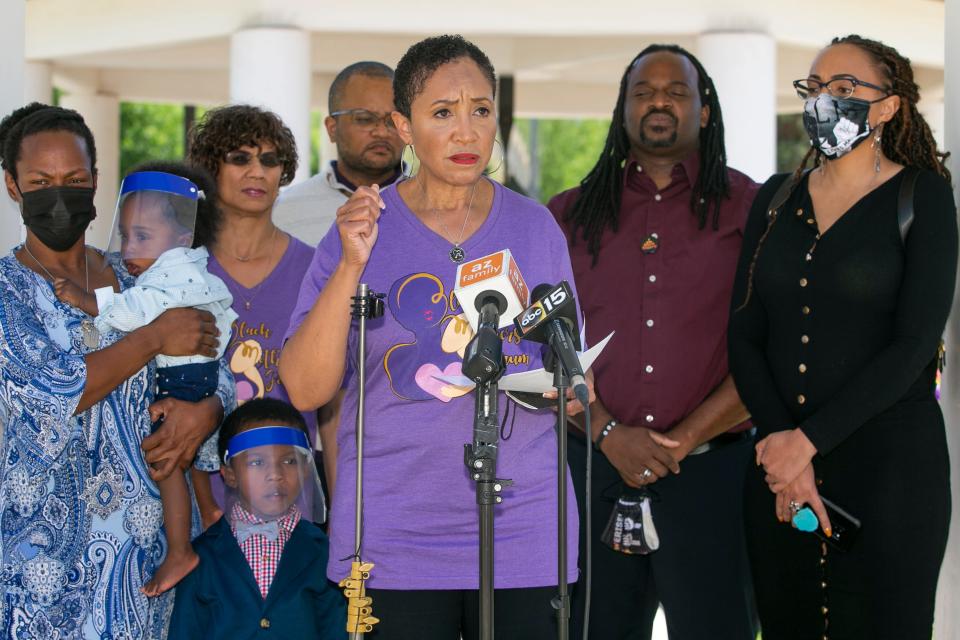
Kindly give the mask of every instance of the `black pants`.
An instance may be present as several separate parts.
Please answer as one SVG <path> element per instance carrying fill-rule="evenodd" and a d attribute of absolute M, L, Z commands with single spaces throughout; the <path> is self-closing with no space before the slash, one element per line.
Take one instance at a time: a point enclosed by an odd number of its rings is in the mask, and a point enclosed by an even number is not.
<path fill-rule="evenodd" d="M 951 504 L 947 447 L 940 408 L 933 401 L 901 403 L 864 425 L 828 455 L 813 460 L 821 494 L 862 521 L 862 528 L 848 553 L 824 548 L 812 534 L 804 534 L 776 521 L 773 494 L 767 489 L 761 469 L 750 469 L 745 487 L 745 510 L 748 543 L 764 640 L 807 640 L 826 636 L 833 640 L 927 640 L 931 638 L 937 580 L 947 541 Z"/>
<path fill-rule="evenodd" d="M 671 640 L 754 640 L 755 631 L 752 597 L 742 524 L 742 496 L 744 471 L 753 448 L 749 439 L 696 456 L 690 456 L 681 463 L 681 473 L 657 481 L 650 487 L 656 496 L 651 509 L 661 548 L 648 555 L 627 555 L 614 551 L 599 540 L 622 486 L 618 473 L 601 453 L 593 452 L 593 572 L 589 637 L 601 640 L 649 640 L 658 603 L 663 605 Z M 585 441 L 570 437 L 569 460 L 579 506 L 584 504 Z M 581 588 L 585 557 L 585 535 L 580 533 L 581 582 L 574 589 L 570 639 L 582 637 L 585 588 Z M 585 520 L 581 507 L 581 523 Z"/>
<path fill-rule="evenodd" d="M 479 638 L 479 590 L 397 590 L 369 589 L 367 594 L 373 598 L 373 615 L 381 620 L 369 636 L 373 640 L 461 640 L 474 640 Z M 557 633 L 555 613 L 549 601 L 558 593 L 556 587 L 494 590 L 495 640 L 554 640 Z"/>

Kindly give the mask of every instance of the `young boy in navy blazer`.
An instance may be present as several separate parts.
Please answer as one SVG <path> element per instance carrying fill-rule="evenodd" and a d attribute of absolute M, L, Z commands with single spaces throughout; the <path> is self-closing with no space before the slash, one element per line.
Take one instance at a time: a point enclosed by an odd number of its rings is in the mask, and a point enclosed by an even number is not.
<path fill-rule="evenodd" d="M 201 562 L 177 587 L 169 634 L 171 640 L 226 640 L 307 638 L 329 640 L 346 638 L 345 597 L 327 581 L 328 539 L 321 529 L 307 519 L 323 520 L 322 498 L 302 415 L 287 403 L 273 399 L 258 399 L 245 403 L 227 417 L 219 432 L 219 452 L 223 465 L 221 469 L 228 492 L 225 515 L 192 543 Z"/>

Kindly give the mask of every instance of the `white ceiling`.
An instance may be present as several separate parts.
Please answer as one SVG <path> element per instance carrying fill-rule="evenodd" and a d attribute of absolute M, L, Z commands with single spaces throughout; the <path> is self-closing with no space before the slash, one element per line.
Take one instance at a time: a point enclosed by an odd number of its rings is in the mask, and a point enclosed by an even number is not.
<path fill-rule="evenodd" d="M 229 35 L 245 26 L 280 25 L 301 27 L 312 32 L 313 104 L 322 107 L 329 82 L 340 68 L 359 59 L 376 59 L 394 65 L 409 45 L 430 33 L 461 32 L 486 51 L 500 74 L 511 73 L 516 77 L 516 109 L 519 116 L 608 116 L 624 66 L 641 48 L 654 42 L 675 42 L 696 52 L 697 34 L 710 30 L 749 30 L 766 32 L 776 39 L 778 108 L 783 112 L 797 109 L 789 81 L 804 75 L 815 51 L 837 34 L 853 31 L 888 42 L 913 59 L 925 96 L 943 95 L 944 6 L 936 0 L 804 0 L 803 4 L 783 1 L 684 0 L 662 3 L 616 0 L 591 0 L 588 4 L 566 0 L 487 0 L 473 9 L 418 0 L 366 0 L 362 3 L 324 0 L 166 0 L 162 5 L 142 0 L 87 0 L 80 6 L 72 0 L 30 0 L 27 4 L 26 58 L 52 62 L 56 83 L 67 89 L 83 86 L 118 95 L 127 100 L 166 101 L 217 104 L 229 99 Z"/>

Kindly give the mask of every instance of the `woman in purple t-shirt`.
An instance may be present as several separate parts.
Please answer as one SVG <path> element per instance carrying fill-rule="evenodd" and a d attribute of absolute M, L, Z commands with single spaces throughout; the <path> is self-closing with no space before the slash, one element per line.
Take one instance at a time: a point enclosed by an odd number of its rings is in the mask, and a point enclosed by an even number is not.
<path fill-rule="evenodd" d="M 292 181 L 298 162 L 294 136 L 276 114 L 248 105 L 234 105 L 208 111 L 191 132 L 189 161 L 208 170 L 216 179 L 222 221 L 210 246 L 208 269 L 226 283 L 234 299 L 233 308 L 238 313 L 225 354 L 237 385 L 238 404 L 254 398 L 270 397 L 290 401 L 278 375 L 279 354 L 297 298 L 300 284 L 313 256 L 313 248 L 275 227 L 271 214 L 280 188 Z M 314 442 L 317 436 L 317 411 L 308 411 L 303 414 Z"/>
<path fill-rule="evenodd" d="M 472 333 L 453 294 L 457 264 L 509 248 L 529 285 L 573 279 L 565 239 L 546 208 L 483 177 L 497 128 L 494 97 L 495 73 L 485 54 L 458 36 L 441 36 L 414 45 L 399 63 L 394 80 L 395 122 L 403 140 L 415 148 L 421 166 L 415 177 L 386 189 L 362 188 L 337 212 L 337 223 L 320 244 L 303 284 L 281 360 L 281 376 L 294 403 L 303 410 L 319 406 L 344 387 L 345 397 L 338 434 L 338 471 L 332 503 L 329 578 L 338 581 L 348 574 L 353 547 L 357 388 L 350 361 L 356 358 L 356 332 L 350 322 L 350 303 L 360 280 L 388 296 L 386 316 L 368 323 L 365 447 L 363 559 L 376 564 L 369 584 L 377 623 L 371 638 L 450 639 L 478 636 L 478 513 L 474 484 L 463 462 L 464 444 L 471 441 L 474 403 L 472 390 L 444 381 L 441 376 L 457 376 Z M 500 438 L 497 476 L 514 480 L 495 511 L 496 638 L 533 640 L 555 637 L 555 614 L 550 604 L 557 583 L 556 418 L 551 412 L 531 412 L 513 405 L 515 420 Z M 539 345 L 520 341 L 513 328 L 500 331 L 509 373 L 542 367 Z M 568 531 L 568 583 L 576 579 L 577 518 L 570 517 Z M 568 490 L 570 514 L 576 514 L 572 491 Z M 500 395 L 502 413 L 508 400 Z"/>

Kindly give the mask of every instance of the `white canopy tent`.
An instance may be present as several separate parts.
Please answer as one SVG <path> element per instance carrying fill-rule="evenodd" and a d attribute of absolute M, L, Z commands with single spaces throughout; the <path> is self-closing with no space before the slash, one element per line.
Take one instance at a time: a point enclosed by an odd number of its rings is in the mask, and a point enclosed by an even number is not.
<path fill-rule="evenodd" d="M 798 3 L 739 0 L 678 0 L 662 3 L 597 0 L 587 3 L 495 0 L 443 10 L 427 0 L 346 2 L 323 0 L 169 0 L 160 4 L 143 0 L 88 0 L 80 7 L 68 0 L 0 0 L 0 115 L 30 100 L 49 100 L 54 85 L 64 91 L 63 104 L 81 111 L 94 128 L 100 156 L 99 211 L 112 212 L 119 180 L 119 103 L 124 100 L 212 105 L 238 100 L 263 105 L 277 111 L 294 131 L 303 157 L 308 157 L 310 109 L 325 110 L 327 89 L 337 71 L 351 62 L 366 58 L 394 65 L 409 45 L 430 33 L 462 33 L 487 51 L 499 73 L 515 79 L 515 117 L 567 118 L 609 117 L 624 66 L 641 48 L 654 42 L 675 42 L 695 52 L 716 81 L 724 112 L 730 164 L 761 180 L 775 170 L 775 115 L 800 109 L 789 81 L 805 75 L 814 53 L 834 36 L 854 32 L 890 43 L 912 59 L 923 94 L 922 108 L 948 149 L 960 150 L 960 43 L 945 40 L 945 33 L 960 33 L 960 0 L 808 0 Z M 936 639 L 960 639 L 960 552 L 951 550 L 942 573 Z M 960 413 L 960 361 L 952 348 L 944 385 L 944 408 L 952 426 Z M 12 208 L 0 221 L 0 245 L 10 247 L 20 237 L 19 217 Z M 954 454 L 954 514 L 960 514 L 960 436 L 951 428 L 951 449 Z M 109 219 L 95 222 L 91 242 L 97 245 Z M 958 345 L 955 317 L 949 328 L 948 345 Z M 959 517 L 955 517 L 951 549 L 957 548 Z"/>

